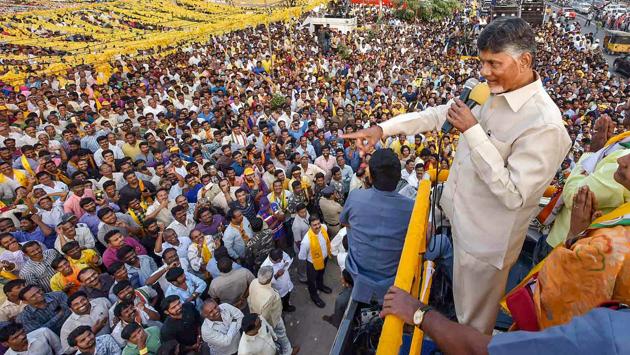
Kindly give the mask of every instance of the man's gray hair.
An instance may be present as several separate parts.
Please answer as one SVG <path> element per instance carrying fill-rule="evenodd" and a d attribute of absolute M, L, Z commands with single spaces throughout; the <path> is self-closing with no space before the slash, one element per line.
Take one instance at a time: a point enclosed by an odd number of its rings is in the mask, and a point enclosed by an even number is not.
<path fill-rule="evenodd" d="M 520 55 L 527 52 L 531 53 L 532 57 L 535 57 L 536 49 L 536 44 L 534 32 L 529 24 L 521 18 L 513 17 L 505 17 L 493 21 L 482 31 L 477 40 L 477 46 L 480 51 L 489 51 L 493 53 L 505 52 L 516 58 Z"/>
<path fill-rule="evenodd" d="M 274 271 L 273 272 L 273 267 L 269 266 L 264 266 L 259 269 L 257 276 L 258 276 L 258 282 L 263 285 L 270 283 L 273 277 Z"/>

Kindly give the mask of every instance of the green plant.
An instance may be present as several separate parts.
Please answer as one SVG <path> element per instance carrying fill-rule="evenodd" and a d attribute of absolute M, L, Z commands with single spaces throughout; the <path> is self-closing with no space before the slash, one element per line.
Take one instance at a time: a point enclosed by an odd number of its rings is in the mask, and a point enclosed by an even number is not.
<path fill-rule="evenodd" d="M 271 105 L 272 109 L 276 109 L 281 108 L 285 105 L 286 101 L 286 99 L 282 94 L 278 93 L 274 93 L 274 94 L 271 100 Z"/>
<path fill-rule="evenodd" d="M 352 53 L 351 52 L 349 48 L 345 45 L 344 44 L 340 44 L 337 48 L 337 53 L 338 53 L 340 58 L 346 60 L 350 58 Z"/>
<path fill-rule="evenodd" d="M 457 0 L 397 0 L 394 2 L 395 8 L 394 15 L 398 18 L 402 20 L 410 21 L 416 18 L 426 21 L 432 21 L 439 20 L 452 15 L 454 11 L 455 11 L 461 7 L 461 3 Z"/>

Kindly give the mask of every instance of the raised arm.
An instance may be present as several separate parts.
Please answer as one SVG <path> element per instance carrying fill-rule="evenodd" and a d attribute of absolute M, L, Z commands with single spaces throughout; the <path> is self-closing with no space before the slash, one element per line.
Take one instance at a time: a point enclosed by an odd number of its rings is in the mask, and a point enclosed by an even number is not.
<path fill-rule="evenodd" d="M 399 134 L 405 134 L 410 135 L 439 129 L 446 119 L 446 117 L 450 104 L 450 102 L 445 105 L 435 107 L 431 107 L 421 112 L 412 112 L 399 115 L 383 123 L 352 133 L 342 135 L 341 138 L 348 139 L 356 139 L 356 143 L 358 148 L 365 153 L 370 151 L 372 147 L 384 137 Z"/>

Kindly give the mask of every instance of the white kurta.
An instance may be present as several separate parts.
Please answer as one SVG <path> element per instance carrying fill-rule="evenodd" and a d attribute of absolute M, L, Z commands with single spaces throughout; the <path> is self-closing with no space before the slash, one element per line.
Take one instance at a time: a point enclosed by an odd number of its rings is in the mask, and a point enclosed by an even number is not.
<path fill-rule="evenodd" d="M 474 108 L 473 113 L 479 123 L 462 133 L 440 203 L 452 226 L 454 246 L 454 298 L 459 321 L 488 334 L 492 331 L 506 283 L 509 270 L 520 253 L 529 223 L 537 212 L 538 202 L 570 148 L 571 142 L 562 120 L 560 111 L 544 89 L 539 78 L 534 82 L 514 91 L 498 95 L 492 95 L 483 106 Z M 400 134 L 414 134 L 439 129 L 445 121 L 450 104 L 401 115 L 381 124 L 385 136 Z"/>
<path fill-rule="evenodd" d="M 274 264 L 268 256 L 261 265 L 261 267 L 266 266 L 273 266 L 274 276 L 272 280 L 272 287 L 279 293 L 280 297 L 284 297 L 287 294 L 292 291 L 294 286 L 289 273 L 289 269 L 293 261 L 293 259 L 285 252 L 283 252 L 283 260 L 279 262 Z M 284 269 L 285 271 L 283 275 L 278 278 L 274 277 L 280 269 Z"/>
<path fill-rule="evenodd" d="M 275 355 L 277 352 L 275 341 L 277 338 L 273 329 L 263 317 L 259 317 L 262 323 L 257 335 L 251 336 L 243 333 L 240 340 L 238 350 L 238 355 Z"/>

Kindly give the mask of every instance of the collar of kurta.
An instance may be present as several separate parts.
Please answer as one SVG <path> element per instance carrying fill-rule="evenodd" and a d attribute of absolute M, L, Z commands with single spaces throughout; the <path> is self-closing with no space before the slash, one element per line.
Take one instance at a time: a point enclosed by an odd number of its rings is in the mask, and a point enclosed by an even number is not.
<path fill-rule="evenodd" d="M 538 92 L 544 90 L 539 74 L 535 70 L 534 72 L 536 79 L 535 81 L 518 89 L 500 94 L 496 96 L 503 96 L 506 100 L 513 112 L 518 112 L 525 103 L 533 96 Z"/>

